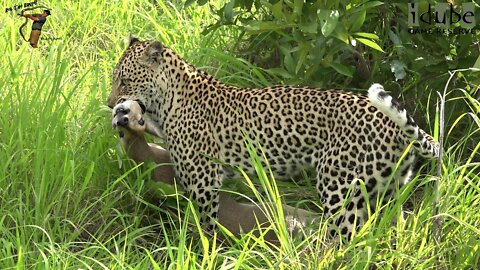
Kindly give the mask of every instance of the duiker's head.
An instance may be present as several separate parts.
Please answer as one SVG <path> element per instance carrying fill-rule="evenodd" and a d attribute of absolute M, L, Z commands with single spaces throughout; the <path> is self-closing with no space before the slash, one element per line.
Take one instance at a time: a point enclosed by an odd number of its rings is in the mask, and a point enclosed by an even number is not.
<path fill-rule="evenodd" d="M 114 106 L 112 113 L 113 115 L 112 124 L 112 128 L 118 128 L 121 136 L 142 136 L 146 132 L 150 133 L 154 135 L 160 136 L 155 124 L 149 120 L 144 118 L 143 115 L 145 111 L 145 106 L 140 102 L 131 100 L 127 100 Z"/>

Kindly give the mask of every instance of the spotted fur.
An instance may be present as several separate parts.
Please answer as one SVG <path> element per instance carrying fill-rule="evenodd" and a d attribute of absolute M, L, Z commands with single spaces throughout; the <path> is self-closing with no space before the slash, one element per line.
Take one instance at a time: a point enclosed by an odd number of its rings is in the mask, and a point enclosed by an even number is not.
<path fill-rule="evenodd" d="M 439 146 L 431 136 L 418 127 L 418 126 L 414 120 L 406 111 L 401 104 L 386 93 L 382 85 L 375 83 L 369 89 L 368 96 L 371 103 L 390 118 L 409 136 L 410 140 L 414 141 L 414 145 L 421 156 L 428 158 L 437 158 L 439 151 Z"/>
<path fill-rule="evenodd" d="M 349 236 L 353 229 L 363 224 L 367 216 L 367 200 L 372 207 L 376 206 L 377 195 L 384 192 L 389 196 L 395 189 L 395 182 L 402 184 L 409 180 L 416 153 L 427 153 L 438 146 L 433 140 L 422 140 L 428 137 L 401 108 L 377 85 L 372 86 L 370 97 L 354 93 L 332 89 L 320 89 L 282 85 L 258 89 L 229 86 L 190 65 L 172 50 L 157 41 L 139 41 L 134 38 L 120 59 L 114 72 L 111 92 L 108 103 L 111 108 L 118 102 L 129 99 L 143 101 L 151 118 L 157 122 L 166 141 L 168 150 L 175 164 L 176 178 L 197 202 L 204 222 L 212 228 L 212 219 L 217 216 L 219 199 L 218 194 L 224 175 L 224 168 L 210 157 L 241 167 L 248 173 L 254 173 L 246 146 L 243 139 L 245 135 L 261 144 L 270 167 L 277 177 L 287 177 L 304 168 L 317 170 L 316 188 L 326 216 L 332 216 L 333 222 L 343 234 Z M 395 172 L 396 164 L 412 140 L 419 140 L 421 147 L 411 148 Z M 359 187 L 360 180 L 364 181 L 368 194 L 368 199 L 363 196 Z"/>

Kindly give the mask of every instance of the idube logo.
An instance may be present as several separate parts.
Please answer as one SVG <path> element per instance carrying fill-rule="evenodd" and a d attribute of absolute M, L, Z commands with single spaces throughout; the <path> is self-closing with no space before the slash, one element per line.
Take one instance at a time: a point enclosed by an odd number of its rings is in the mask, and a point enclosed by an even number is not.
<path fill-rule="evenodd" d="M 473 2 L 467 3 L 462 3 L 461 7 L 455 7 L 450 3 L 438 3 L 433 6 L 431 4 L 425 5 L 421 5 L 417 2 L 408 3 L 408 19 L 409 33 L 414 34 L 420 33 L 423 34 L 474 34 L 475 32 L 473 28 L 476 26 L 475 15 L 475 5 Z M 461 27 L 454 27 L 458 22 Z"/>

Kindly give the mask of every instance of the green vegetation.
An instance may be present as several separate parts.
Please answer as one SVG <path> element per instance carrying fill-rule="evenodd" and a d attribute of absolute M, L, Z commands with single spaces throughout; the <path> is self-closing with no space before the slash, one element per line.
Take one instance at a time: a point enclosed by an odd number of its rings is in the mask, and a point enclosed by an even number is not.
<path fill-rule="evenodd" d="M 337 28 L 322 27 L 316 35 L 311 27 L 297 35 L 293 29 L 273 29 L 252 35 L 244 31 L 248 21 L 236 21 L 237 27 L 219 24 L 208 33 L 203 32 L 206 27 L 218 23 L 211 8 L 224 11 L 224 2 L 200 6 L 193 4 L 184 9 L 183 4 L 159 1 L 52 1 L 40 3 L 51 8 L 52 13 L 44 27 L 38 50 L 32 49 L 20 39 L 18 28 L 23 21 L 12 12 L 4 13 L 1 23 L 0 58 L 0 214 L 0 269 L 153 269 L 228 269 L 232 268 L 247 269 L 367 269 L 373 265 L 381 268 L 422 269 L 440 267 L 448 269 L 474 269 L 480 267 L 480 121 L 479 72 L 468 70 L 456 72 L 448 86 L 449 70 L 472 67 L 475 61 L 466 60 L 478 55 L 478 37 L 416 37 L 409 40 L 409 35 L 379 31 L 374 20 L 380 12 L 373 5 L 365 10 L 365 21 L 360 23 L 359 18 L 343 21 L 348 4 L 341 1 L 327 8 L 340 10 L 338 25 L 355 25 L 355 32 L 376 34 L 373 41 L 384 49 L 384 53 L 365 45 L 359 54 L 373 66 L 367 80 L 406 90 L 409 99 L 421 101 L 405 103 L 418 119 L 427 119 L 421 126 L 437 134 L 438 116 L 435 112 L 436 93 L 447 85 L 445 151 L 439 187 L 439 216 L 444 222 L 439 244 L 432 237 L 435 168 L 427 164 L 413 180 L 398 192 L 396 199 L 384 208 L 382 216 L 374 216 L 350 243 L 339 245 L 326 242 L 324 222 L 306 240 L 290 239 L 280 221 L 275 227 L 282 244 L 278 247 L 271 247 L 259 238 L 247 235 L 239 239 L 229 239 L 230 245 L 221 245 L 198 229 L 192 205 L 159 195 L 161 190 L 153 191 L 148 175 L 132 165 L 119 150 L 116 134 L 110 127 L 110 111 L 105 105 L 110 89 L 110 73 L 125 47 L 125 41 L 130 31 L 142 39 L 160 39 L 194 64 L 226 82 L 242 86 L 263 86 L 278 83 L 293 83 L 350 88 L 356 84 L 355 65 L 341 60 L 354 50 L 345 42 L 334 52 Z M 321 68 L 308 76 L 305 72 L 315 64 L 307 55 L 301 65 L 297 57 L 304 57 L 296 48 L 287 48 L 293 60 L 283 54 L 274 69 L 251 57 L 237 58 L 243 49 L 262 51 L 280 35 L 285 36 L 283 46 L 294 44 L 295 38 L 307 43 L 313 35 L 328 45 L 323 53 L 331 54 L 331 62 L 321 62 Z M 277 182 L 283 202 L 318 210 L 316 196 L 306 176 L 297 183 Z M 276 190 L 268 172 L 258 168 L 259 180 L 252 180 L 259 189 L 270 187 L 254 197 L 275 201 Z M 390 225 L 405 200 L 411 205 L 411 212 L 394 226 Z M 406 79 L 397 81 L 388 68 L 393 60 L 407 73 Z M 434 70 L 416 59 L 420 56 L 436 59 Z M 267 19 L 270 5 L 256 6 Z M 3 7 L 9 7 L 19 3 L 7 0 Z M 276 24 L 283 21 L 277 8 Z M 231 15 L 232 20 L 239 11 L 239 5 Z M 277 53 L 273 50 L 266 52 L 270 58 Z M 353 0 L 350 8 L 362 5 Z M 238 190 L 249 191 L 237 182 Z M 393 10 L 384 16 L 394 17 Z M 263 36 L 266 44 L 259 41 Z"/>

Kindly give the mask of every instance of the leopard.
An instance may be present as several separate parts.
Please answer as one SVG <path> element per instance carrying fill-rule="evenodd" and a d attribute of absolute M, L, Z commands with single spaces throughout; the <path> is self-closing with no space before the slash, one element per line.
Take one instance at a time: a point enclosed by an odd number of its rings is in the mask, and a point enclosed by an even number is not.
<path fill-rule="evenodd" d="M 174 170 L 171 164 L 169 153 L 162 147 L 154 143 L 148 143 L 144 133 L 157 134 L 156 124 L 144 116 L 145 106 L 140 102 L 128 100 L 118 104 L 112 109 L 112 128 L 117 129 L 122 144 L 128 157 L 141 165 L 144 163 L 153 162 L 158 165 L 153 171 L 151 179 L 158 182 L 162 182 L 169 185 L 175 185 Z M 278 245 L 279 240 L 275 232 L 270 229 L 270 221 L 274 213 L 270 210 L 272 207 L 268 205 L 261 206 L 253 202 L 238 202 L 228 191 L 222 190 L 220 193 L 220 201 L 218 215 L 218 223 L 235 237 L 240 237 L 242 233 L 252 233 L 257 236 L 262 234 L 263 240 L 274 245 Z M 293 237 L 301 239 L 305 235 L 309 235 L 309 226 L 316 223 L 317 218 L 315 213 L 299 208 L 290 206 L 285 204 L 282 208 L 287 231 Z"/>
<path fill-rule="evenodd" d="M 262 88 L 234 86 L 224 83 L 208 73 L 190 64 L 172 49 L 157 40 L 141 40 L 130 35 L 127 47 L 114 68 L 112 79 L 112 88 L 107 103 L 110 108 L 127 100 L 136 100 L 144 104 L 147 114 L 156 124 L 174 165 L 176 179 L 197 204 L 201 223 L 205 230 L 214 230 L 219 207 L 219 191 L 225 178 L 229 175 L 227 167 L 239 168 L 247 174 L 255 175 L 256 169 L 252 162 L 248 141 L 254 141 L 261 165 L 269 168 L 275 179 L 287 179 L 303 170 L 312 170 L 316 179 L 315 188 L 331 233 L 351 239 L 354 233 L 365 224 L 370 212 L 376 210 L 378 198 L 389 198 L 412 177 L 417 158 L 435 159 L 439 152 L 439 143 L 419 126 L 398 100 L 386 92 L 383 86 L 377 83 L 372 84 L 366 93 L 341 89 L 317 88 L 305 86 L 278 85 Z"/>

